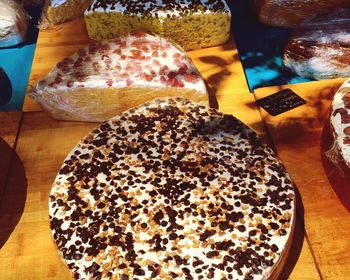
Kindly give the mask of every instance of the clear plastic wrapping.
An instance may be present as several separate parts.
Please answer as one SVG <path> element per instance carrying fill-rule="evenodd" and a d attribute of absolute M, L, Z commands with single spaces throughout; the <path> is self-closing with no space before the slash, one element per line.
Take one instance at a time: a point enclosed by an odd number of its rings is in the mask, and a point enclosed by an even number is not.
<path fill-rule="evenodd" d="M 333 22 L 325 28 L 305 30 L 298 30 L 291 36 L 285 49 L 283 60 L 283 64 L 292 71 L 300 76 L 317 80 L 326 79 L 330 79 L 350 76 L 350 25 L 343 25 L 339 26 Z"/>
<path fill-rule="evenodd" d="M 349 174 L 350 170 L 350 79 L 348 79 L 340 88 L 335 95 L 329 110 L 329 124 L 326 132 L 330 139 L 331 144 L 328 150 L 324 153 L 330 161 L 344 174 L 346 173 Z"/>
<path fill-rule="evenodd" d="M 22 6 L 13 0 L 1 0 L 0 3 L 0 47 L 8 47 L 18 45 L 26 40 L 28 23 L 30 17 L 29 16 Z"/>
<path fill-rule="evenodd" d="M 110 40 L 91 44 L 58 63 L 52 71 L 33 88 L 29 90 L 29 95 L 34 99 L 56 119 L 82 121 L 103 121 L 132 107 L 158 97 L 182 96 L 192 100 L 204 103 L 208 101 L 207 91 L 202 77 L 191 60 L 182 50 L 165 39 L 141 32 L 134 32 L 128 36 L 120 37 Z"/>
<path fill-rule="evenodd" d="M 324 30 L 328 29 L 333 30 L 350 28 L 350 7 L 337 7 L 326 12 L 324 12 L 315 17 L 304 20 L 298 28 L 302 29 L 319 30 Z"/>
<path fill-rule="evenodd" d="M 307 20 L 311 19 L 332 9 L 338 7 L 346 5 L 349 1 L 347 0 L 307 0 L 309 1 L 301 0 L 255 0 L 254 3 L 259 19 L 262 23 L 273 26 L 292 28 L 295 27 L 300 26 L 301 23 Z"/>

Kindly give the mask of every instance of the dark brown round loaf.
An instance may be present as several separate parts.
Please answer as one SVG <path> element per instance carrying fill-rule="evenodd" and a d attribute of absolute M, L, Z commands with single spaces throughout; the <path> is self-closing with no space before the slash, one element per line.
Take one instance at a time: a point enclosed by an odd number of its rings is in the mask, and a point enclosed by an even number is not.
<path fill-rule="evenodd" d="M 317 80 L 337 78 L 350 76 L 350 29 L 339 29 L 335 27 L 334 29 L 312 30 L 302 30 L 295 33 L 290 39 L 286 47 L 283 59 L 283 64 L 292 71 L 300 76 Z"/>
<path fill-rule="evenodd" d="M 299 25 L 304 21 L 314 17 L 320 14 L 324 13 L 330 9 L 341 6 L 345 5 L 350 1 L 346 0 L 311 0 L 307 1 L 303 0 L 255 0 L 255 8 L 257 12 L 259 20 L 263 23 L 269 25 L 279 27 L 295 27 Z"/>

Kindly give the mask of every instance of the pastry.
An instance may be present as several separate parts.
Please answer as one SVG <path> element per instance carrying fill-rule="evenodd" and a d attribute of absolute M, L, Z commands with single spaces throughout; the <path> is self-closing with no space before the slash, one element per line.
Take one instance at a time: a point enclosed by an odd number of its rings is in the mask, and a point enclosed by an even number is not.
<path fill-rule="evenodd" d="M 40 27 L 42 29 L 48 28 L 56 25 L 73 19 L 78 17 L 82 17 L 85 11 L 89 6 L 93 0 L 46 0 L 45 5 L 43 9 L 42 17 Z"/>
<path fill-rule="evenodd" d="M 95 43 L 77 51 L 76 53 L 60 62 L 50 73 L 33 88 L 29 90 L 29 95 L 41 104 L 44 109 L 48 110 L 54 118 L 64 120 L 89 121 L 102 121 L 144 102 L 158 97 L 177 96 L 183 96 L 198 102 L 208 102 L 208 98 L 205 84 L 200 74 L 191 60 L 183 51 L 165 39 L 141 32 L 135 32 L 125 37 L 119 37 L 106 41 Z"/>
<path fill-rule="evenodd" d="M 283 64 L 289 69 L 298 75 L 304 77 L 318 80 L 325 79 L 329 79 L 350 76 L 350 29 L 340 28 L 336 27 L 328 29 L 327 28 L 307 30 L 301 30 L 295 33 L 289 40 L 284 53 Z"/>
<path fill-rule="evenodd" d="M 27 31 L 29 16 L 22 6 L 13 0 L 2 0 L 0 3 L 0 47 L 11 47 L 19 44 L 25 41 L 27 36 Z"/>
<path fill-rule="evenodd" d="M 79 143 L 68 155 L 52 186 L 49 203 L 49 210 L 51 230 L 61 256 L 76 279 L 274 279 L 288 248 L 295 217 L 295 197 L 292 182 L 281 163 L 275 157 L 271 149 L 261 143 L 254 132 L 235 118 L 181 98 L 169 99 L 158 99 L 139 106 L 103 123 Z"/>
<path fill-rule="evenodd" d="M 330 108 L 330 128 L 333 138 L 333 145 L 330 150 L 325 153 L 331 161 L 342 170 L 349 172 L 350 164 L 350 79 L 348 79 L 340 88 L 335 95 Z"/>
<path fill-rule="evenodd" d="M 346 0 L 307 0 L 309 1 L 301 0 L 255 0 L 255 8 L 257 12 L 258 17 L 261 22 L 268 25 L 279 27 L 296 27 L 300 25 L 303 21 L 313 18 L 320 14 L 323 14 L 333 8 L 338 7 L 350 1 Z"/>
<path fill-rule="evenodd" d="M 134 1 L 130 0 L 126 1 L 116 0 L 107 1 L 101 0 L 94 0 L 92 4 L 85 13 L 85 19 L 88 33 L 91 38 L 97 40 L 102 40 L 112 38 L 117 35 L 126 34 L 133 30 L 141 30 L 149 32 L 153 32 L 170 38 L 176 42 L 186 50 L 193 50 L 223 44 L 228 40 L 230 33 L 230 23 L 231 13 L 225 1 L 221 0 L 205 1 L 206 0 L 192 1 L 187 0 L 183 1 L 148 0 L 140 1 Z"/>

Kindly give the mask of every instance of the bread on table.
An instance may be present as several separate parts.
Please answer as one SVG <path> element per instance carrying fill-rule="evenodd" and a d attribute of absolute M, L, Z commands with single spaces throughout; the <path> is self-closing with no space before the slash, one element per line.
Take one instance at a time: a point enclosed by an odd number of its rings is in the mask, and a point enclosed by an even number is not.
<path fill-rule="evenodd" d="M 93 39 L 98 40 L 110 39 L 117 35 L 121 35 L 126 34 L 133 30 L 141 30 L 149 32 L 153 32 L 170 38 L 186 50 L 193 50 L 223 44 L 228 40 L 230 33 L 230 22 L 231 14 L 229 9 L 225 0 L 216 0 L 208 1 L 204 0 L 194 1 L 167 1 L 163 0 L 151 1 L 128 1 L 114 0 L 110 1 L 94 0 L 92 4 L 85 13 L 85 20 L 89 36 Z"/>
<path fill-rule="evenodd" d="M 289 69 L 300 76 L 317 80 L 344 77 L 350 76 L 350 29 L 336 26 L 328 28 L 305 30 L 299 30 L 290 38 L 284 52 L 283 60 L 283 64 Z"/>
<path fill-rule="evenodd" d="M 287 27 L 287 28 L 299 26 L 302 22 L 318 15 L 327 13 L 330 9 L 344 5 L 350 1 L 346 0 L 307 0 L 309 1 L 301 0 L 255 0 L 254 3 L 257 15 L 260 21 L 265 24 L 278 27 Z"/>
<path fill-rule="evenodd" d="M 43 8 L 42 17 L 40 25 L 42 29 L 51 27 L 56 25 L 73 19 L 78 17 L 82 17 L 85 11 L 89 6 L 93 0 L 46 0 Z"/>
<path fill-rule="evenodd" d="M 19 44 L 25 41 L 27 37 L 27 32 L 28 26 L 29 16 L 22 6 L 13 0 L 2 0 L 0 3 L 0 48 L 7 47 L 11 47 Z"/>
<path fill-rule="evenodd" d="M 330 109 L 330 129 L 333 139 L 333 144 L 330 150 L 326 152 L 327 157 L 338 167 L 343 171 L 349 173 L 350 163 L 350 79 L 348 79 L 340 88 L 336 93 L 333 99 Z"/>
<path fill-rule="evenodd" d="M 168 99 L 157 99 L 129 110 L 103 123 L 80 142 L 68 155 L 53 184 L 50 195 L 49 210 L 51 230 L 61 256 L 76 279 L 276 279 L 288 251 L 295 221 L 295 197 L 292 182 L 283 166 L 268 147 L 262 144 L 253 131 L 232 116 L 225 115 L 215 110 L 181 98 Z"/>
<path fill-rule="evenodd" d="M 41 104 L 44 109 L 48 110 L 54 118 L 64 120 L 89 121 L 102 121 L 144 102 L 159 97 L 167 97 L 182 96 L 197 102 L 208 103 L 208 97 L 205 84 L 200 74 L 191 60 L 182 50 L 165 39 L 141 32 L 134 32 L 130 35 L 92 44 L 78 51 L 71 56 L 58 63 L 56 67 L 29 92 L 30 96 Z"/>

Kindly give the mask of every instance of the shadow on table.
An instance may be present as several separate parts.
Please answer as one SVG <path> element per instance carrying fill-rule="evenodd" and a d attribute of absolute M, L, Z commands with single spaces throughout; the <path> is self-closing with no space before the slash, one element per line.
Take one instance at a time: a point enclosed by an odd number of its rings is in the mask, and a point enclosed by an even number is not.
<path fill-rule="evenodd" d="M 288 256 L 281 272 L 278 278 L 280 280 L 288 279 L 296 264 L 301 253 L 303 245 L 305 231 L 304 228 L 304 209 L 301 196 L 299 192 L 295 186 L 296 200 L 296 219 L 294 231 L 292 239 Z"/>
<path fill-rule="evenodd" d="M 322 132 L 321 143 L 321 149 L 320 149 L 323 167 L 324 167 L 325 173 L 330 184 L 338 198 L 346 209 L 350 212 L 350 173 L 347 169 L 346 164 L 340 162 L 336 165 L 328 159 L 325 153 L 331 149 L 333 142 L 333 137 L 330 130 L 329 123 L 327 122 L 324 127 Z"/>
<path fill-rule="evenodd" d="M 231 43 L 227 43 L 223 45 L 219 46 L 218 55 L 212 55 L 200 56 L 199 60 L 214 67 L 219 67 L 220 71 L 214 73 L 206 78 L 206 86 L 208 91 L 209 97 L 210 107 L 218 109 L 218 103 L 216 97 L 217 93 L 221 86 L 224 81 L 228 79 L 234 75 L 241 75 L 241 73 L 236 73 L 230 70 L 230 65 L 240 60 L 237 52 L 227 59 L 225 59 L 220 56 L 220 52 L 223 51 L 235 50 L 236 47 L 231 38 L 230 40 Z M 234 93 L 235 88 L 232 88 Z"/>
<path fill-rule="evenodd" d="M 5 141 L 0 138 L 0 169 L 1 167 L 0 176 L 1 176 L 0 181 L 0 249 L 5 244 L 21 218 L 24 208 L 27 191 L 27 182 L 23 165 L 20 159 L 16 153 Z"/>

